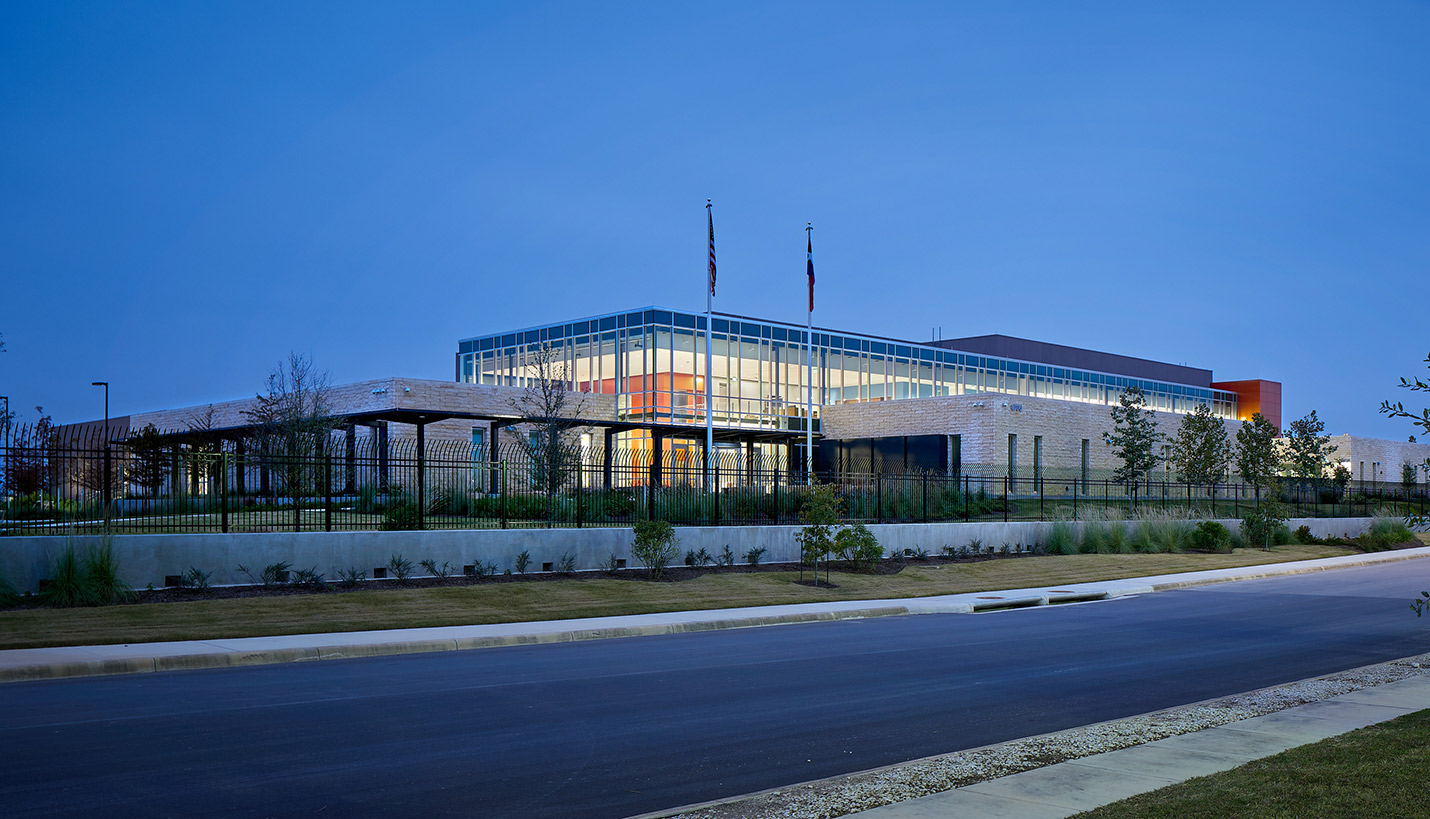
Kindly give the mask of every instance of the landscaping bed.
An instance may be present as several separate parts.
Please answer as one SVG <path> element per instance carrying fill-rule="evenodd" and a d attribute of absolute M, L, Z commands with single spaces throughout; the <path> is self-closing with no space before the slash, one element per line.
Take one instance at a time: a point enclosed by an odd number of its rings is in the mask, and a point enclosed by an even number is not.
<path fill-rule="evenodd" d="M 668 581 L 632 583 L 644 570 L 623 570 L 613 575 L 588 571 L 567 577 L 548 572 L 483 578 L 411 578 L 405 586 L 395 580 L 365 581 L 354 590 L 331 584 L 324 587 L 224 587 L 202 591 L 168 590 L 140 593 L 140 603 L 62 609 L 23 608 L 0 611 L 0 649 L 69 645 L 128 643 L 534 621 L 816 602 L 891 599 L 1063 584 L 1314 559 L 1355 553 L 1344 548 L 1324 545 L 1299 545 L 1262 549 L 1240 549 L 1228 554 L 1172 554 L 1000 555 L 883 562 L 897 568 L 886 574 L 830 571 L 831 588 L 799 585 L 800 573 L 787 565 L 712 569 L 667 568 Z"/>

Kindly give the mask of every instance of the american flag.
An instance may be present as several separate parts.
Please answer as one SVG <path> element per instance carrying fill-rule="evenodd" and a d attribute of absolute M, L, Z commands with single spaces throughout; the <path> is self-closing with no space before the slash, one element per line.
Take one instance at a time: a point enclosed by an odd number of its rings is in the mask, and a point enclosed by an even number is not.
<path fill-rule="evenodd" d="M 713 227 L 713 213 L 711 210 L 711 205 L 707 200 L 707 208 L 709 244 L 708 280 L 711 297 L 715 296 L 716 280 L 716 260 L 715 243 Z"/>

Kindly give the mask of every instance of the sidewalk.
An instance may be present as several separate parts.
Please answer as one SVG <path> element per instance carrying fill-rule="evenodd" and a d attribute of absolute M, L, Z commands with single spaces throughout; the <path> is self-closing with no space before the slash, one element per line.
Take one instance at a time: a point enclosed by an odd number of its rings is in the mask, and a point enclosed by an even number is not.
<path fill-rule="evenodd" d="M 518 623 L 116 645 L 0 650 L 0 682 L 336 659 L 691 632 L 868 617 L 936 613 L 967 613 L 1007 608 L 1106 599 L 1209 584 L 1281 576 L 1430 557 L 1430 547 L 1296 562 L 1014 590 L 981 592 L 931 597 L 820 603 Z"/>
<path fill-rule="evenodd" d="M 1027 819 L 1058 819 L 1190 779 L 1232 769 L 1262 758 L 1430 707 L 1430 676 L 1408 678 L 1273 713 L 1102 754 L 1061 763 L 849 815 L 848 819 L 989 819 L 1023 816 Z"/>

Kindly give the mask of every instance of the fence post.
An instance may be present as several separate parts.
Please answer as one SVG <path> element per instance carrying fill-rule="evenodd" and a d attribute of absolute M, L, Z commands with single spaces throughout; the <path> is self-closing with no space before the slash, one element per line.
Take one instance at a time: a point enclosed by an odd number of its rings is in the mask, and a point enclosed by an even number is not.
<path fill-rule="evenodd" d="M 1005 475 L 1003 479 L 1003 519 L 1005 523 L 1009 520 L 1009 476 Z"/>
<path fill-rule="evenodd" d="M 970 489 L 971 487 L 970 477 L 965 474 L 964 479 L 965 516 L 965 521 L 971 521 Z"/>
<path fill-rule="evenodd" d="M 417 530 L 425 529 L 425 423 L 418 423 L 417 428 L 416 454 L 417 478 Z"/>
<path fill-rule="evenodd" d="M 295 532 L 301 532 L 301 505 L 300 500 L 302 481 L 298 470 L 303 469 L 304 465 L 300 462 L 295 463 L 298 456 L 288 456 L 288 475 L 295 480 L 290 480 L 289 492 L 293 506 L 293 523 Z"/>
<path fill-rule="evenodd" d="M 1041 522 L 1045 520 L 1044 502 L 1045 494 L 1044 482 L 1040 476 L 1036 481 L 1039 497 L 1039 521 Z"/>
<path fill-rule="evenodd" d="M 221 463 L 220 480 L 220 513 L 221 533 L 229 533 L 228 478 L 228 454 L 225 452 L 220 454 Z"/>
<path fill-rule="evenodd" d="M 875 473 L 876 483 L 876 523 L 882 523 L 882 473 Z"/>
<path fill-rule="evenodd" d="M 721 519 L 720 514 L 720 499 L 721 495 L 720 478 L 720 459 L 717 452 L 714 458 L 713 473 L 714 479 L 713 518 L 712 525 L 719 525 Z"/>
<path fill-rule="evenodd" d="M 929 523 L 928 504 L 928 474 L 924 472 L 922 481 L 923 507 L 923 513 L 922 518 L 924 523 Z"/>
<path fill-rule="evenodd" d="M 779 493 L 779 468 L 777 464 L 773 467 L 773 481 L 772 485 L 773 509 L 773 519 L 775 524 L 778 525 L 780 520 Z"/>
<path fill-rule="evenodd" d="M 329 453 L 325 455 L 324 472 L 324 531 L 331 532 L 333 528 L 332 523 L 332 457 Z"/>
<path fill-rule="evenodd" d="M 504 529 L 508 528 L 507 505 L 507 462 L 504 460 L 499 462 L 500 496 L 499 500 L 500 512 L 500 527 Z"/>
<path fill-rule="evenodd" d="M 106 441 L 103 460 L 103 490 L 102 494 L 103 510 L 103 523 L 104 531 L 108 532 L 110 528 L 112 497 L 112 454 L 110 444 Z"/>
<path fill-rule="evenodd" d="M 576 511 L 575 520 L 577 529 L 583 528 L 583 506 L 582 497 L 584 493 L 581 487 L 581 481 L 579 480 L 580 472 L 578 472 L 578 480 L 575 492 Z"/>
<path fill-rule="evenodd" d="M 1074 480 L 1072 484 L 1072 516 L 1074 521 L 1078 520 L 1077 503 L 1078 480 Z"/>

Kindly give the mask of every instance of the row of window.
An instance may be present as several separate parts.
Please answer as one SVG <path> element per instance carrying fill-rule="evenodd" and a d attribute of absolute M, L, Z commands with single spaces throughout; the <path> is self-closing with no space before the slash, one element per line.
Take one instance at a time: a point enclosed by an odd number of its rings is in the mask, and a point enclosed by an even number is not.
<path fill-rule="evenodd" d="M 815 333 L 814 366 L 810 374 L 802 330 L 717 319 L 711 339 L 711 403 L 718 421 L 737 426 L 778 426 L 780 418 L 805 415 L 804 403 L 825 404 L 995 392 L 1104 404 L 1114 403 L 1124 387 L 1137 385 L 1146 393 L 1149 407 L 1172 412 L 1188 412 L 1205 403 L 1220 417 L 1236 417 L 1236 395 L 1223 391 L 1012 361 L 864 338 Z M 558 353 L 558 369 L 577 391 L 617 394 L 621 411 L 631 417 L 703 423 L 705 397 L 704 316 L 648 311 L 461 342 L 459 378 L 464 382 L 521 386 L 538 375 L 534 354 L 546 345 Z M 684 322 L 668 325 L 626 322 L 649 318 L 684 318 Z M 609 322 L 618 325 L 609 331 L 589 331 Z M 812 377 L 813 397 L 805 390 Z"/>

